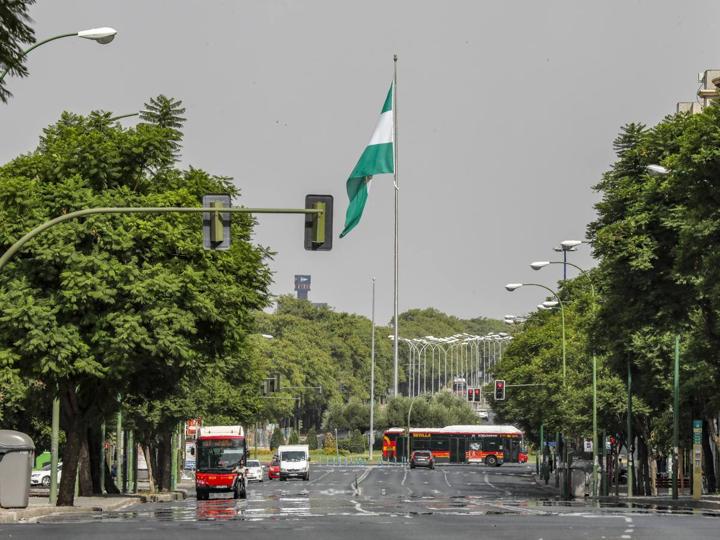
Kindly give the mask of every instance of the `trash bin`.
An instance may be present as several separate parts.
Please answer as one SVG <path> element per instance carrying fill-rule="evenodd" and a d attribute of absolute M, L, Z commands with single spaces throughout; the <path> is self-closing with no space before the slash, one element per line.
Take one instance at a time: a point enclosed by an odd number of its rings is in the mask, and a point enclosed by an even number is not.
<path fill-rule="evenodd" d="M 29 490 L 35 448 L 33 442 L 29 436 L 21 432 L 9 430 L 0 430 L 0 507 L 7 508 L 24 508 L 28 506 Z"/>
<path fill-rule="evenodd" d="M 571 468 L 571 495 L 577 498 L 581 498 L 585 497 L 586 493 L 587 479 L 587 473 L 583 469 L 579 468 Z"/>

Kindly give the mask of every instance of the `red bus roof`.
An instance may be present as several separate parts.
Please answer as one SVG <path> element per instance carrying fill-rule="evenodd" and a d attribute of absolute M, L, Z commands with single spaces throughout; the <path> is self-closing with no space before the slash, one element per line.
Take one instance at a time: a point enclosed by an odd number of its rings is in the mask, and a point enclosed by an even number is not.
<path fill-rule="evenodd" d="M 443 434 L 484 435 L 503 435 L 522 436 L 522 431 L 511 425 L 453 425 L 440 428 L 410 428 L 411 433 Z M 407 430 L 403 428 L 390 428 L 384 432 L 387 434 L 404 434 Z"/>

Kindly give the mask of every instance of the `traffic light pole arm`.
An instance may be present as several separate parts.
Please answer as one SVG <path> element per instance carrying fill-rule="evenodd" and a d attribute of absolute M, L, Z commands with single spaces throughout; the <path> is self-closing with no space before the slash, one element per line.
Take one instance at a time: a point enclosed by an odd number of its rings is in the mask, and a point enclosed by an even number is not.
<path fill-rule="evenodd" d="M 561 299 L 555 291 L 544 285 L 533 283 L 524 283 L 523 286 L 534 286 L 542 288 L 551 293 L 556 300 L 557 300 L 560 307 L 561 315 L 561 322 L 562 340 L 561 344 L 562 348 L 562 361 L 563 383 L 564 387 L 566 383 L 566 344 L 565 327 L 564 306 Z"/>
<path fill-rule="evenodd" d="M 18 251 L 29 241 L 42 232 L 58 224 L 74 219 L 97 214 L 126 214 L 201 213 L 211 212 L 214 210 L 207 207 L 101 207 L 80 210 L 68 213 L 50 220 L 36 227 L 14 243 L 0 258 L 0 272 L 12 257 Z M 233 207 L 222 207 L 213 211 L 247 214 L 322 214 L 324 210 L 312 209 L 245 208 Z"/>

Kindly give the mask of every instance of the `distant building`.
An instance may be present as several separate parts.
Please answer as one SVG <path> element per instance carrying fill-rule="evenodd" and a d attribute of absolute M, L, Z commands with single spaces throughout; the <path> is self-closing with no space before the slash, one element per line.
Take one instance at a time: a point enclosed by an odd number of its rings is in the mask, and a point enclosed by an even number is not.
<path fill-rule="evenodd" d="M 295 275 L 295 290 L 297 294 L 297 298 L 303 300 L 308 300 L 308 296 L 311 286 L 311 275 Z"/>

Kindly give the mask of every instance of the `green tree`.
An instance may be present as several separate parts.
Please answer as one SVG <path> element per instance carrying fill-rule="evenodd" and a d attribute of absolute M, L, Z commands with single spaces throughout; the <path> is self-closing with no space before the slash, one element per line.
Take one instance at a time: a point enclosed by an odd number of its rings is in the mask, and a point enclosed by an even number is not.
<path fill-rule="evenodd" d="M 308 430 L 306 439 L 310 450 L 318 450 L 318 441 L 316 428 L 312 427 Z"/>
<path fill-rule="evenodd" d="M 297 431 L 293 430 L 292 430 L 288 438 L 288 444 L 298 444 L 299 442 L 299 437 Z"/>
<path fill-rule="evenodd" d="M 9 75 L 21 77 L 27 76 L 28 72 L 24 64 L 25 60 L 24 50 L 35 41 L 33 29 L 28 24 L 32 21 L 27 10 L 36 0 L 5 0 L 0 6 L 0 57 L 0 74 L 7 69 Z M 0 101 L 6 103 L 12 94 L 7 89 L 5 79 L 0 84 Z"/>
<path fill-rule="evenodd" d="M 233 219 L 233 247 L 225 253 L 207 252 L 202 247 L 200 215 L 101 215 L 56 226 L 33 240 L 7 266 L 0 277 L 0 365 L 17 372 L 26 380 L 37 380 L 60 396 L 63 428 L 68 438 L 63 452 L 64 472 L 59 494 L 59 504 L 72 504 L 76 466 L 88 430 L 118 409 L 118 395 L 132 403 L 166 400 L 179 392 L 184 382 L 201 380 L 215 370 L 224 377 L 242 361 L 254 320 L 253 313 L 267 303 L 270 274 L 264 263 L 267 251 L 250 244 L 253 221 L 249 216 Z M 7 225 L 0 233 L 3 250 L 30 229 L 57 215 L 82 208 L 106 206 L 196 206 L 203 193 L 212 192 L 239 193 L 231 182 L 196 169 L 183 171 L 167 167 L 174 139 L 170 129 L 148 123 L 125 129 L 109 122 L 109 114 L 93 113 L 86 117 L 64 113 L 56 124 L 46 128 L 36 151 L 19 157 L 0 168 L 0 215 Z"/>
<path fill-rule="evenodd" d="M 270 445 L 270 450 L 276 450 L 281 445 L 285 444 L 285 439 L 282 432 L 281 428 L 278 426 L 276 426 L 271 436 Z"/>

